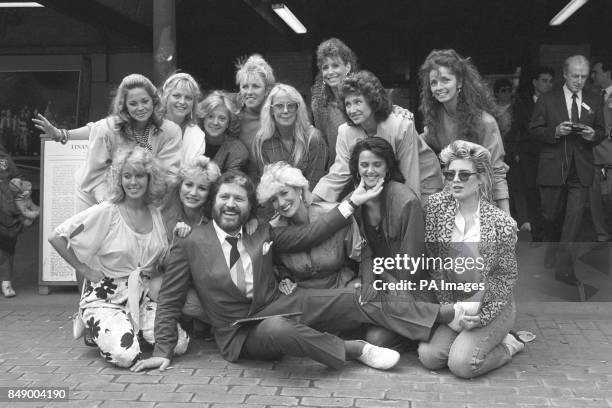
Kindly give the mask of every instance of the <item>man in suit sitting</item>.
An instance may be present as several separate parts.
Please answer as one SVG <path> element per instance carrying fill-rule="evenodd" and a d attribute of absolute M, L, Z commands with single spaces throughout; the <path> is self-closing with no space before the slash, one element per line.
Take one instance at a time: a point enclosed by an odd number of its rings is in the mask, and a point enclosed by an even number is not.
<path fill-rule="evenodd" d="M 577 284 L 569 244 L 575 241 L 579 232 L 589 187 L 593 180 L 594 165 L 592 148 L 604 138 L 601 104 L 599 96 L 582 90 L 589 75 L 589 62 L 584 56 L 576 55 L 566 59 L 563 66 L 564 86 L 541 97 L 536 104 L 530 125 L 531 135 L 543 143 L 539 161 L 537 181 L 540 188 L 545 230 L 548 239 L 553 242 L 562 242 L 561 246 L 552 245 L 548 248 L 545 267 L 555 266 L 555 278 L 569 284 Z M 556 251 L 556 262 L 552 262 L 553 255 Z M 565 207 L 565 217 L 561 219 Z"/>
<path fill-rule="evenodd" d="M 254 209 L 255 187 L 249 177 L 238 171 L 229 171 L 220 177 L 211 190 L 212 214 L 213 222 L 195 227 L 187 238 L 178 240 L 168 255 L 167 268 L 159 294 L 155 326 L 155 349 L 151 358 L 138 362 L 132 367 L 132 371 L 158 367 L 162 370 L 168 367 L 177 338 L 177 321 L 189 286 L 194 287 L 212 324 L 216 342 L 225 360 L 234 361 L 243 358 L 266 360 L 279 358 L 283 355 L 306 356 L 334 368 L 339 368 L 348 360 L 357 359 L 365 364 L 378 369 L 389 369 L 398 362 L 399 354 L 393 350 L 377 347 L 361 341 L 345 341 L 323 330 L 335 331 L 354 328 L 363 323 L 385 326 L 406 337 L 421 340 L 428 339 L 434 322 L 449 323 L 455 315 L 453 305 L 440 305 L 428 303 L 405 303 L 401 318 L 390 317 L 361 297 L 361 291 L 354 287 L 338 289 L 311 289 L 297 288 L 290 296 L 280 293 L 272 267 L 273 251 L 297 252 L 305 250 L 323 241 L 345 225 L 356 207 L 379 194 L 382 189 L 382 180 L 374 189 L 366 190 L 362 183 L 350 197 L 319 220 L 308 225 L 271 228 L 268 223 L 260 225 L 252 235 L 243 234 L 243 227 Z M 237 325 L 231 324 L 239 319 L 259 316 L 270 316 L 261 321 Z M 293 318 L 273 316 L 293 312 L 301 312 L 301 316 Z"/>

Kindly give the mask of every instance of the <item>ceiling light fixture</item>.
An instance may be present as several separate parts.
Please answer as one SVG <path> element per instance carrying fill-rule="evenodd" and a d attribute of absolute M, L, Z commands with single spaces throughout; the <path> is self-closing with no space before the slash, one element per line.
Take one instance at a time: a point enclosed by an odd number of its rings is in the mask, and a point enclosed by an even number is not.
<path fill-rule="evenodd" d="M 590 0 L 570 0 L 568 4 L 556 15 L 550 20 L 549 25 L 552 26 L 557 26 L 561 24 L 577 11 L 581 7 Z"/>
<path fill-rule="evenodd" d="M 34 2 L 0 2 L 0 8 L 17 8 L 36 7 L 44 7 L 42 4 Z"/>
<path fill-rule="evenodd" d="M 273 11 L 295 32 L 298 34 L 303 34 L 307 32 L 307 29 L 285 4 L 281 3 L 277 4 L 273 4 L 272 7 Z"/>

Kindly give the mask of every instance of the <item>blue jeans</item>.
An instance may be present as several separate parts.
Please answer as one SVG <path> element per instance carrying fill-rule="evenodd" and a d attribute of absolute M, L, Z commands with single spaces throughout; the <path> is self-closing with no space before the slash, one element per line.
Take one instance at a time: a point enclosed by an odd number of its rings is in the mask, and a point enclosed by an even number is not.
<path fill-rule="evenodd" d="M 455 376 L 463 378 L 472 378 L 486 373 L 502 366 L 509 362 L 512 356 L 509 350 L 501 342 L 514 325 L 516 316 L 516 307 L 514 301 L 510 301 L 501 311 L 498 316 L 487 325 L 458 333 L 452 330 L 446 325 L 441 325 L 436 328 L 429 342 L 421 342 L 418 348 L 419 359 L 425 367 L 431 370 L 438 370 L 448 366 L 450 370 Z"/>

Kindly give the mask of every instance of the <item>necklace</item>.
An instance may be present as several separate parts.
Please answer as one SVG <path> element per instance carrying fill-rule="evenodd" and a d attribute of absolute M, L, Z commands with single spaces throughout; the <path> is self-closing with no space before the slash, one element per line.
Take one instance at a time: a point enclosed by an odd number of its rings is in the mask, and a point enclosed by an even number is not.
<path fill-rule="evenodd" d="M 137 130 L 132 126 L 129 127 L 131 134 L 132 138 L 135 140 L 137 145 L 141 147 L 148 149 L 146 150 L 152 151 L 152 147 L 149 142 L 150 122 L 145 127 L 142 132 Z"/>

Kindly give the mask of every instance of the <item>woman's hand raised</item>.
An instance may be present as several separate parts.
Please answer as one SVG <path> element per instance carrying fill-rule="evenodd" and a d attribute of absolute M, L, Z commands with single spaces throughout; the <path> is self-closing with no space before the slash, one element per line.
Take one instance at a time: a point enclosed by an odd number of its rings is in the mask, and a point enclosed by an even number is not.
<path fill-rule="evenodd" d="M 384 178 L 379 179 L 377 183 L 373 188 L 367 189 L 365 187 L 364 179 L 362 178 L 359 185 L 353 192 L 350 199 L 355 205 L 359 206 L 368 201 L 378 196 L 382 192 L 384 184 Z"/>
<path fill-rule="evenodd" d="M 32 118 L 32 120 L 35 124 L 35 127 L 49 137 L 50 137 L 55 141 L 60 141 L 61 137 L 60 130 L 51 124 L 48 119 L 45 118 L 42 114 L 38 114 L 36 118 Z"/>

